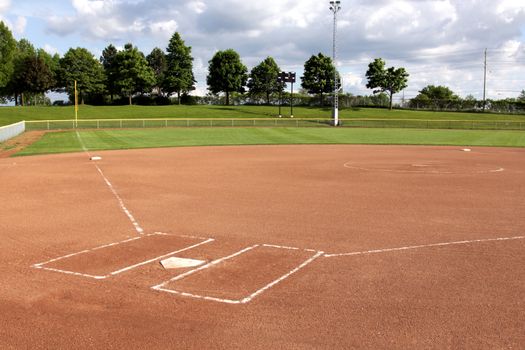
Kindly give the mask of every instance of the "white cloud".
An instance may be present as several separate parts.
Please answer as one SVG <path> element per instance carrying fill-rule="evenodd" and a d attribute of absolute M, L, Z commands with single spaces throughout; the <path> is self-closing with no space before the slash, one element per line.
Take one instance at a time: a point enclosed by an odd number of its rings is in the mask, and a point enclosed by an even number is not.
<path fill-rule="evenodd" d="M 171 37 L 172 34 L 177 30 L 178 26 L 177 22 L 174 20 L 171 20 L 167 21 L 162 21 L 150 24 L 150 28 L 153 34 L 159 34 L 164 35 L 167 37 Z"/>
<path fill-rule="evenodd" d="M 509 0 L 499 0 L 496 9 L 496 13 L 504 18 L 508 22 L 512 21 L 519 13 L 525 14 L 525 4 L 523 1 Z"/>
<path fill-rule="evenodd" d="M 342 8 L 338 15 L 338 69 L 343 73 L 345 88 L 363 93 L 367 92 L 365 74 L 368 63 L 376 57 L 383 57 L 389 66 L 406 67 L 410 74 L 407 96 L 415 94 L 427 84 L 447 84 L 465 94 L 479 94 L 482 76 L 483 49 L 489 47 L 489 62 L 504 62 L 491 65 L 490 81 L 491 93 L 499 94 L 504 90 L 522 90 L 525 83 L 525 47 L 523 34 L 525 19 L 525 1 L 515 0 L 342 0 Z M 47 34 L 72 47 L 83 46 L 95 53 L 111 43 L 121 48 L 126 42 L 131 42 L 147 53 L 155 46 L 166 47 L 168 38 L 176 31 L 180 32 L 187 45 L 192 46 L 198 91 L 204 92 L 208 61 L 216 50 L 235 48 L 249 69 L 268 56 L 273 56 L 282 69 L 297 71 L 300 76 L 304 62 L 313 54 L 320 52 L 331 56 L 332 15 L 326 0 L 272 0 L 258 1 L 236 0 L 70 0 L 71 7 L 52 9 L 59 6 L 59 0 L 47 0 L 44 7 L 42 0 L 24 0 L 24 4 L 33 3 L 35 8 L 49 8 L 45 16 L 40 17 L 47 25 Z M 17 15 L 30 16 L 23 13 L 15 13 L 10 1 L 0 0 L 0 16 L 14 23 Z M 12 29 L 26 27 L 21 19 Z M 39 46 L 51 41 L 47 36 Z"/>
<path fill-rule="evenodd" d="M 10 0 L 0 0 L 0 15 L 2 14 L 10 8 L 11 2 Z"/>
<path fill-rule="evenodd" d="M 190 1 L 187 5 L 188 8 L 194 12 L 198 14 L 202 14 L 207 8 L 206 4 L 202 1 Z"/>
<path fill-rule="evenodd" d="M 115 2 L 114 0 L 73 0 L 72 3 L 73 7 L 81 14 L 86 15 L 96 15 L 100 13 L 104 10 L 110 9 L 114 6 Z"/>
<path fill-rule="evenodd" d="M 16 19 L 16 20 L 13 27 L 13 30 L 16 35 L 20 35 L 24 34 L 26 28 L 27 22 L 27 21 L 26 17 L 20 16 Z"/>
<path fill-rule="evenodd" d="M 51 45 L 49 44 L 45 44 L 43 48 L 46 52 L 52 55 L 59 53 L 59 50 Z"/>

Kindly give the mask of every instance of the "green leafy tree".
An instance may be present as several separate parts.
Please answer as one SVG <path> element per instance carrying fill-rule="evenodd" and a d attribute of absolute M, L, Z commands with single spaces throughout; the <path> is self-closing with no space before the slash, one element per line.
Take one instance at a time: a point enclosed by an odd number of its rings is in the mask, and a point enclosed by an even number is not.
<path fill-rule="evenodd" d="M 118 51 L 114 45 L 110 44 L 104 49 L 100 58 L 104 71 L 105 75 L 105 84 L 108 94 L 109 92 L 111 102 L 113 103 L 114 95 L 118 93 L 116 84 L 117 74 L 117 69 L 116 58 Z"/>
<path fill-rule="evenodd" d="M 2 20 L 0 23 L 0 90 L 4 90 L 12 78 L 12 76 L 14 69 L 14 60 L 17 44 L 11 32 Z"/>
<path fill-rule="evenodd" d="M 415 101 L 419 103 L 433 106 L 434 108 L 438 108 L 440 109 L 446 107 L 449 103 L 460 100 L 459 98 L 452 90 L 447 87 L 443 86 L 428 85 L 418 92 L 420 93 L 415 97 Z"/>
<path fill-rule="evenodd" d="M 209 62 L 209 72 L 207 78 L 207 84 L 210 91 L 215 94 L 222 92 L 226 93 L 226 105 L 229 105 L 229 97 L 232 92 L 239 92 L 243 93 L 248 78 L 246 66 L 242 63 L 238 53 L 232 49 L 228 49 L 223 51 L 218 51 Z"/>
<path fill-rule="evenodd" d="M 74 48 L 69 49 L 60 61 L 61 82 L 61 86 L 65 87 L 65 91 L 70 95 L 70 100 L 74 95 L 74 81 L 77 80 L 77 89 L 80 100 L 83 105 L 86 96 L 91 96 L 102 93 L 105 89 L 103 68 L 99 61 L 86 48 Z"/>
<path fill-rule="evenodd" d="M 525 104 L 525 90 L 522 90 L 520 94 L 517 99 L 517 101 L 522 102 L 524 102 Z"/>
<path fill-rule="evenodd" d="M 123 96 L 128 96 L 130 105 L 132 105 L 132 96 L 137 93 L 143 93 L 151 91 L 151 89 L 155 82 L 154 74 L 153 70 L 149 67 L 148 63 L 143 53 L 138 50 L 138 48 L 129 43 L 127 43 L 123 51 L 119 51 L 116 57 L 117 71 L 117 79 L 116 84 Z"/>
<path fill-rule="evenodd" d="M 450 88 L 443 86 L 428 85 L 419 91 L 418 97 L 425 97 L 431 100 L 456 100 L 459 98 Z"/>
<path fill-rule="evenodd" d="M 319 94 L 321 107 L 324 103 L 324 94 L 333 92 L 334 88 L 334 82 L 336 69 L 335 68 L 330 57 L 326 56 L 321 53 L 312 56 L 304 63 L 304 73 L 301 86 L 311 94 Z"/>
<path fill-rule="evenodd" d="M 48 90 L 59 90 L 58 83 L 60 79 L 60 56 L 57 54 L 52 55 L 43 49 L 37 49 L 37 57 L 41 58 L 49 69 L 50 71 L 53 83 Z"/>
<path fill-rule="evenodd" d="M 250 75 L 247 86 L 251 95 L 265 94 L 266 99 L 266 103 L 270 105 L 270 94 L 281 91 L 283 88 L 282 84 L 278 83 L 277 79 L 280 72 L 280 68 L 272 57 L 268 57 L 258 65 L 252 69 Z"/>
<path fill-rule="evenodd" d="M 165 74 L 167 67 L 166 56 L 164 52 L 159 48 L 154 48 L 150 54 L 146 57 L 148 64 L 152 69 L 154 73 L 155 82 L 154 89 L 158 95 L 162 95 L 162 86 L 164 79 Z"/>
<path fill-rule="evenodd" d="M 25 105 L 24 93 L 26 88 L 20 76 L 24 74 L 25 68 L 25 62 L 28 57 L 34 57 L 37 55 L 36 51 L 34 47 L 27 39 L 22 39 L 16 43 L 16 47 L 13 59 L 13 73 L 9 82 L 6 88 L 7 93 L 12 96 L 15 102 L 15 105 Z"/>
<path fill-rule="evenodd" d="M 195 89 L 195 81 L 192 69 L 193 69 L 193 58 L 191 54 L 191 47 L 185 45 L 185 43 L 178 32 L 175 32 L 171 38 L 168 46 L 166 59 L 167 67 L 163 87 L 168 94 L 177 93 L 178 101 L 180 105 L 181 97 L 181 93 L 187 93 Z"/>
<path fill-rule="evenodd" d="M 392 100 L 393 94 L 401 91 L 406 88 L 409 75 L 404 68 L 394 68 L 396 67 L 385 68 L 385 61 L 379 58 L 369 64 L 366 74 L 368 81 L 366 88 L 375 89 L 373 93 L 386 92 L 389 94 L 389 109 L 392 110 Z"/>
<path fill-rule="evenodd" d="M 17 76 L 18 83 L 22 91 L 30 94 L 30 96 L 42 95 L 55 86 L 55 80 L 53 72 L 44 59 L 40 56 L 27 56 L 22 63 L 22 69 Z"/>

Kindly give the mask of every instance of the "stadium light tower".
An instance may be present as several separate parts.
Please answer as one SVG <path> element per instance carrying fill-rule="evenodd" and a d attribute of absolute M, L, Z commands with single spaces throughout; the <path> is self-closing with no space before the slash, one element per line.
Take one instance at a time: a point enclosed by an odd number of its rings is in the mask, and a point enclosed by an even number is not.
<path fill-rule="evenodd" d="M 334 71 L 334 93 L 333 110 L 333 114 L 334 126 L 339 126 L 338 109 L 338 77 L 336 65 L 336 61 L 337 43 L 336 39 L 337 29 L 337 14 L 341 9 L 340 1 L 330 1 L 330 9 L 333 13 L 334 17 L 333 18 L 333 62 L 335 70 Z"/>

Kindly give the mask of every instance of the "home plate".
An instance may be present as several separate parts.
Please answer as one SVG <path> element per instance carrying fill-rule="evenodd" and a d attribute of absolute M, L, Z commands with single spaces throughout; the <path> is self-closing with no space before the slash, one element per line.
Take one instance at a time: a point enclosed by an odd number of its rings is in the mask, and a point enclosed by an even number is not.
<path fill-rule="evenodd" d="M 166 269 L 184 268 L 189 267 L 195 267 L 201 265 L 205 263 L 205 261 L 185 258 L 171 257 L 160 261 L 160 264 Z"/>

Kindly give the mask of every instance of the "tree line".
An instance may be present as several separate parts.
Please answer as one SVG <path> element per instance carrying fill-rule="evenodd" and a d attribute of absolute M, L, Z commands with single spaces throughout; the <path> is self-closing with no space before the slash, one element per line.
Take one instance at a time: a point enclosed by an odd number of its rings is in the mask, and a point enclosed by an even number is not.
<path fill-rule="evenodd" d="M 0 102 L 14 101 L 15 105 L 45 104 L 45 93 L 49 91 L 66 92 L 72 102 L 74 98 L 74 82 L 77 81 L 79 103 L 102 104 L 132 104 L 134 99 L 153 104 L 169 104 L 173 95 L 178 103 L 190 100 L 189 93 L 195 89 L 196 81 L 193 72 L 192 48 L 186 45 L 180 34 L 176 31 L 171 37 L 165 51 L 156 47 L 147 56 L 130 42 L 120 50 L 110 43 L 103 51 L 101 57 L 97 58 L 85 48 L 70 48 L 61 58 L 59 54 L 52 55 L 41 49 L 36 49 L 26 38 L 16 41 L 8 27 L 0 21 Z M 242 96 L 243 103 L 275 103 L 277 95 L 290 99 L 285 90 L 286 84 L 278 80 L 281 69 L 272 57 L 267 57 L 249 72 L 238 53 L 233 48 L 216 52 L 209 62 L 206 82 L 210 93 L 203 97 L 190 97 L 203 103 L 220 100 L 218 96 L 223 95 L 228 106 L 232 96 Z M 366 72 L 367 88 L 373 89 L 374 96 L 367 97 L 342 94 L 344 105 L 362 104 L 393 108 L 393 96 L 407 87 L 409 73 L 403 68 L 387 67 L 384 59 L 378 58 L 370 63 Z M 301 90 L 297 98 L 303 104 L 323 106 L 327 103 L 324 96 L 333 94 L 335 86 L 341 91 L 341 79 L 331 58 L 320 53 L 310 57 L 304 64 L 304 73 L 301 79 Z M 480 101 L 472 102 L 473 98 L 461 99 L 446 87 L 429 85 L 420 91 L 418 96 L 401 107 L 432 109 L 446 109 L 450 106 L 471 106 L 476 109 Z M 525 103 L 525 91 L 518 99 L 510 102 Z M 495 101 L 489 101 L 489 107 L 500 105 Z"/>
<path fill-rule="evenodd" d="M 104 104 L 122 103 L 124 99 L 131 105 L 134 98 L 146 96 L 157 103 L 169 103 L 170 97 L 175 95 L 179 104 L 195 87 L 196 82 L 193 72 L 193 59 L 190 46 L 187 46 L 178 31 L 173 34 L 165 51 L 156 47 L 147 56 L 129 42 L 121 51 L 111 44 L 106 47 L 98 59 L 87 49 L 79 47 L 70 49 L 61 57 L 57 54 L 51 55 L 42 49 L 36 49 L 26 38 L 16 41 L 8 27 L 0 21 L 0 97 L 3 102 L 12 101 L 17 105 L 35 104 L 44 98 L 44 94 L 49 91 L 64 92 L 68 94 L 71 102 L 74 97 L 74 83 L 77 82 L 79 103 Z M 223 93 L 229 105 L 231 93 L 245 93 L 254 98 L 264 98 L 266 103 L 270 103 L 270 97 L 285 90 L 286 86 L 277 79 L 281 70 L 273 58 L 269 56 L 248 73 L 248 69 L 242 62 L 239 54 L 231 49 L 216 52 L 209 62 L 208 73 L 206 80 L 210 92 L 215 95 Z M 324 94 L 333 91 L 335 72 L 335 68 L 329 57 L 319 54 L 311 57 L 305 64 L 305 70 L 301 86 L 310 93 L 319 94 L 322 102 Z"/>

